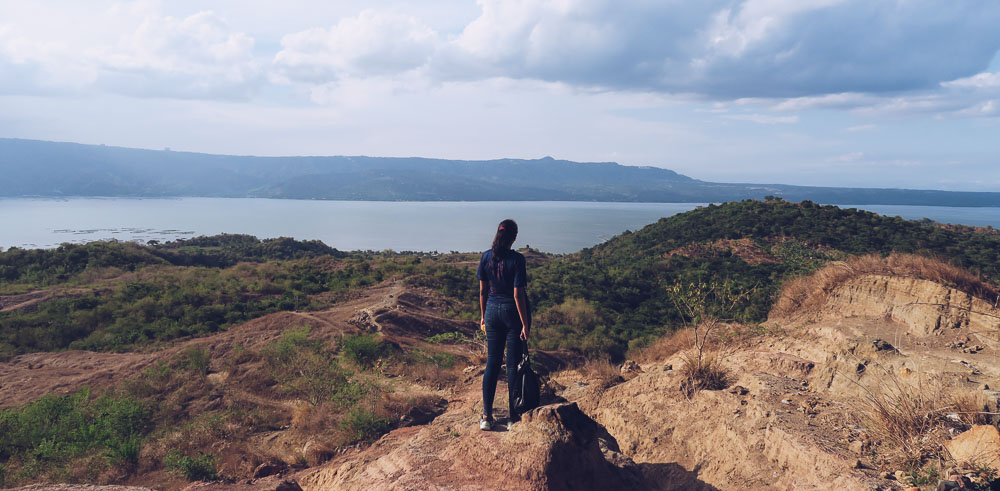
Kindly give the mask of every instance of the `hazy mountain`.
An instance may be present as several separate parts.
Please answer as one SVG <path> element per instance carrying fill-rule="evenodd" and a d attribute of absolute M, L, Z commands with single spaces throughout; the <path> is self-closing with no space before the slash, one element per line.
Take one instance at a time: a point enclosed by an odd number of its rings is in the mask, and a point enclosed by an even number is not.
<path fill-rule="evenodd" d="M 119 196 L 163 197 L 168 196 L 245 197 L 364 200 L 556 200 L 666 202 L 718 202 L 777 195 L 787 199 L 846 204 L 902 204 L 958 206 L 1000 206 L 1000 193 L 889 189 L 813 187 L 772 184 L 715 183 L 697 180 L 663 168 L 626 166 L 611 162 L 581 163 L 550 158 L 471 161 L 417 158 L 349 157 L 252 157 L 149 150 L 16 139 L 0 139 L 0 196 Z"/>

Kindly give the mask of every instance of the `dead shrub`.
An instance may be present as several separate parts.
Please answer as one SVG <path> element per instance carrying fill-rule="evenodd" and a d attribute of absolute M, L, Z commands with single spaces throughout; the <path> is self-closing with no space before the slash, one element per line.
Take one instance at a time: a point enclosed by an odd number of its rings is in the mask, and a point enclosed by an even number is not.
<path fill-rule="evenodd" d="M 772 316 L 781 317 L 804 313 L 814 313 L 820 310 L 825 303 L 828 295 L 838 286 L 852 279 L 865 275 L 879 275 L 922 279 L 946 285 L 975 297 L 992 300 L 1000 298 L 1000 290 L 968 271 L 935 259 L 912 254 L 893 253 L 885 258 L 876 253 L 862 256 L 853 256 L 844 261 L 837 261 L 811 275 L 798 278 L 791 281 L 784 286 L 771 312 Z"/>
<path fill-rule="evenodd" d="M 619 368 L 614 364 L 610 360 L 607 356 L 604 356 L 588 360 L 577 369 L 580 373 L 595 384 L 603 388 L 606 388 L 621 382 L 625 380 L 621 376 Z"/>
<path fill-rule="evenodd" d="M 304 435 L 321 435 L 329 433 L 331 429 L 336 427 L 338 415 L 344 410 L 337 403 L 331 402 L 325 402 L 314 405 L 301 400 L 293 412 L 292 416 L 291 427 L 295 431 Z"/>
<path fill-rule="evenodd" d="M 381 412 L 387 415 L 392 421 L 397 422 L 399 426 L 406 426 L 427 424 L 447 408 L 447 401 L 434 394 L 385 394 L 380 402 Z"/>
<path fill-rule="evenodd" d="M 730 383 L 730 373 L 712 356 L 699 357 L 694 351 L 683 354 L 683 365 L 681 369 L 682 380 L 680 390 L 688 397 L 701 390 L 721 390 L 727 388 Z"/>
<path fill-rule="evenodd" d="M 640 363 L 653 363 L 663 361 L 677 353 L 686 349 L 693 345 L 693 331 L 688 328 L 678 330 L 660 337 L 645 347 L 640 349 L 629 357 Z"/>
<path fill-rule="evenodd" d="M 968 425 L 986 425 L 992 423 L 992 415 L 989 405 L 989 401 L 984 392 L 977 392 L 962 390 L 956 390 L 950 394 L 947 400 L 950 413 L 954 413 L 962 422 Z"/>
<path fill-rule="evenodd" d="M 878 463 L 904 468 L 919 468 L 927 457 L 941 454 L 942 445 L 949 439 L 948 427 L 963 427 L 961 414 L 958 421 L 948 418 L 953 413 L 966 413 L 967 421 L 976 420 L 977 414 L 982 412 L 975 399 L 971 399 L 959 389 L 947 389 L 940 384 L 918 381 L 912 385 L 901 382 L 892 371 L 883 369 L 873 386 L 862 386 L 863 394 L 853 411 L 858 424 L 876 449 L 875 455 Z"/>
<path fill-rule="evenodd" d="M 434 389 L 442 389 L 454 385 L 459 380 L 458 369 L 454 366 L 445 368 L 433 363 L 411 363 L 403 366 L 403 375 L 417 382 Z"/>

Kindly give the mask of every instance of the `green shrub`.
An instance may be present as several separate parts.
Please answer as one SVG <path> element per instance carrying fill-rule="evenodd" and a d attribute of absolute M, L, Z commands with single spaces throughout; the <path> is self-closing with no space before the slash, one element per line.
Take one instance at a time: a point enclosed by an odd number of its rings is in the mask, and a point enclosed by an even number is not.
<path fill-rule="evenodd" d="M 202 346 L 193 346 L 184 350 L 182 357 L 182 366 L 187 369 L 204 378 L 208 374 L 210 363 L 210 355 L 208 349 Z"/>
<path fill-rule="evenodd" d="M 315 405 L 325 401 L 333 401 L 346 406 L 352 404 L 366 393 L 363 386 L 350 382 L 350 372 L 342 368 L 332 353 L 322 349 L 321 343 L 308 339 L 309 327 L 303 326 L 285 332 L 281 339 L 262 349 L 262 358 L 270 374 L 285 393 L 305 400 Z"/>
<path fill-rule="evenodd" d="M 453 367 L 455 362 L 455 355 L 448 353 L 428 353 L 422 350 L 417 349 L 410 352 L 409 358 L 412 363 L 431 364 L 443 369 L 447 369 Z"/>
<path fill-rule="evenodd" d="M 216 459 L 212 453 L 206 454 L 200 451 L 197 457 L 193 457 L 182 454 L 179 450 L 173 449 L 168 452 L 164 459 L 164 464 L 168 470 L 178 473 L 190 481 L 210 481 L 217 480 Z"/>
<path fill-rule="evenodd" d="M 48 395 L 24 406 L 0 411 L 0 459 L 21 462 L 23 475 L 30 478 L 33 468 L 45 469 L 103 449 L 109 465 L 123 464 L 131 467 L 137 463 L 143 437 L 151 428 L 150 412 L 140 401 L 127 397 L 104 396 L 91 400 L 89 388 L 84 388 L 73 394 L 63 395 Z"/>
<path fill-rule="evenodd" d="M 142 445 L 142 439 L 135 435 L 132 435 L 120 441 L 113 441 L 109 443 L 105 456 L 109 465 L 121 465 L 126 467 L 133 468 L 138 464 Z"/>
<path fill-rule="evenodd" d="M 377 339 L 375 334 L 362 334 L 343 338 L 340 343 L 340 348 L 342 352 L 360 366 L 368 368 L 374 365 L 378 359 L 390 357 L 393 350 L 392 345 Z"/>
<path fill-rule="evenodd" d="M 341 423 L 341 427 L 346 431 L 349 442 L 368 442 L 373 441 L 390 429 L 390 419 L 378 416 L 375 412 L 365 408 L 358 407 L 351 410 Z"/>
<path fill-rule="evenodd" d="M 469 338 L 463 333 L 455 331 L 457 332 L 448 332 L 435 335 L 426 338 L 427 342 L 439 344 L 458 344 L 468 342 Z"/>

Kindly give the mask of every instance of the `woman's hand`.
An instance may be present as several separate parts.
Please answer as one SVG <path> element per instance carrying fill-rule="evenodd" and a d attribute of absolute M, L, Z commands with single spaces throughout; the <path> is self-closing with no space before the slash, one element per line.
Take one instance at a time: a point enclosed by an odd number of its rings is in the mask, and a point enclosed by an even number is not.
<path fill-rule="evenodd" d="M 485 332 L 486 334 L 486 329 L 485 320 L 486 319 L 482 318 L 481 319 L 480 327 L 484 334 Z"/>
<path fill-rule="evenodd" d="M 520 335 L 520 339 L 525 341 L 528 339 L 529 329 L 528 327 L 523 327 L 521 332 Z"/>

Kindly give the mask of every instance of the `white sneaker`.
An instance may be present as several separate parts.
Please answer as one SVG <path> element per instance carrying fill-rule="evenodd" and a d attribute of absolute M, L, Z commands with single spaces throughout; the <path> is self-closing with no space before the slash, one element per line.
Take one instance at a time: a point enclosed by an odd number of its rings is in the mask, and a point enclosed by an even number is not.
<path fill-rule="evenodd" d="M 480 430 L 485 431 L 489 431 L 493 429 L 494 421 L 485 417 L 481 417 L 480 426 Z"/>
<path fill-rule="evenodd" d="M 511 431 L 512 428 L 515 422 L 509 421 L 506 423 L 506 427 L 507 431 Z"/>

